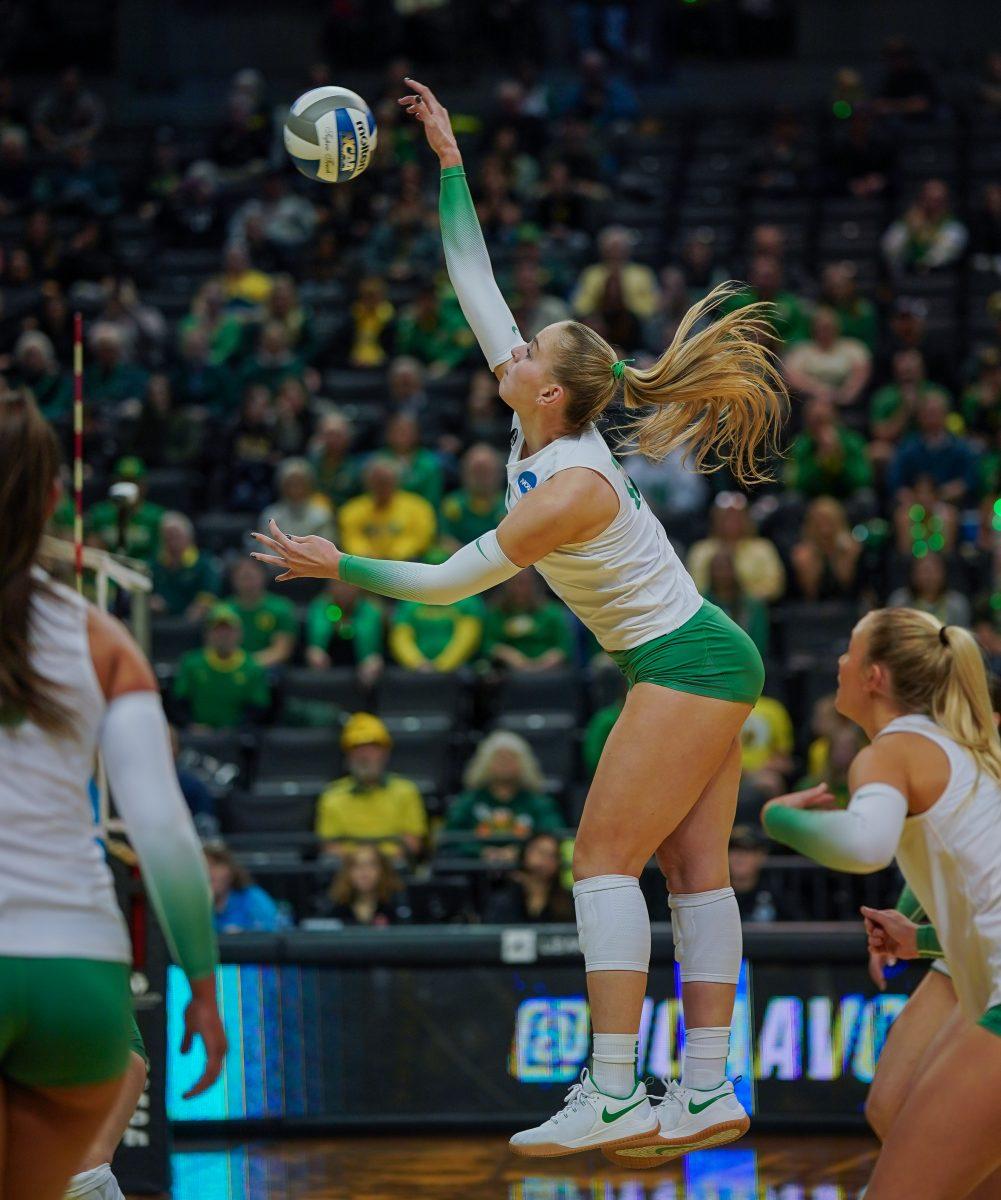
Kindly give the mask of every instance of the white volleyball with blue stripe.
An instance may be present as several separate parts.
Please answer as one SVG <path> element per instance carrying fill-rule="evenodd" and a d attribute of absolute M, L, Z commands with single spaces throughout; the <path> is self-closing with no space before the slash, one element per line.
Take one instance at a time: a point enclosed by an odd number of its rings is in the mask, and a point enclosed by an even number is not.
<path fill-rule="evenodd" d="M 377 143 L 377 131 L 375 119 L 366 102 L 353 91 L 338 86 L 325 86 L 310 90 L 295 101 L 284 124 L 284 144 L 297 169 L 309 178 L 333 183 L 349 181 L 359 175 L 368 166 Z"/>

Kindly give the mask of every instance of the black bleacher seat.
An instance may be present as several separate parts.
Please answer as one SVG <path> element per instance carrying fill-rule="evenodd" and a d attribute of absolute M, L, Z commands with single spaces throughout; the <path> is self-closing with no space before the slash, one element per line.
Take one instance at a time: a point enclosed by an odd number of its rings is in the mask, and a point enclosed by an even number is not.
<path fill-rule="evenodd" d="M 242 554 L 246 549 L 246 534 L 256 528 L 257 518 L 255 514 L 216 511 L 198 517 L 195 521 L 196 541 L 201 548 L 217 555 Z"/>
<path fill-rule="evenodd" d="M 516 672 L 506 675 L 497 687 L 497 711 L 505 713 L 548 713 L 565 714 L 575 720 L 582 715 L 585 690 L 582 678 L 575 668 L 555 668 L 549 671 Z"/>
<path fill-rule="evenodd" d="M 323 786 L 343 773 L 338 728 L 311 729 L 275 727 L 262 730 L 257 741 L 253 777 L 256 783 L 286 782 Z"/>
<path fill-rule="evenodd" d="M 220 821 L 224 834 L 265 834 L 273 832 L 304 834 L 313 832 L 317 793 L 312 790 L 298 791 L 273 787 L 270 791 L 234 792 L 222 801 L 220 807 Z M 268 850 L 277 848 L 277 844 Z"/>
<path fill-rule="evenodd" d="M 375 696 L 375 710 L 381 716 L 447 717 L 451 725 L 457 724 L 465 714 L 469 684 L 467 675 L 462 672 L 452 672 L 440 674 L 421 673 L 391 667 L 380 677 Z"/>
<path fill-rule="evenodd" d="M 389 762 L 389 771 L 412 780 L 425 797 L 440 797 L 449 791 L 453 781 L 453 769 L 460 765 L 455 758 L 450 738 L 437 731 L 412 731 L 399 728 L 394 734 L 394 742 Z"/>
<path fill-rule="evenodd" d="M 385 400 L 388 394 L 388 386 L 385 374 L 380 371 L 331 369 L 324 372 L 323 377 L 324 394 L 339 404 L 348 401 L 355 403 L 380 403 Z"/>
<path fill-rule="evenodd" d="M 847 647 L 851 632 L 858 617 L 858 608 L 855 603 L 830 601 L 817 603 L 788 603 L 773 609 L 773 617 L 779 629 L 786 665 L 791 670 L 807 669 L 819 662 L 827 662 L 838 657 Z"/>
<path fill-rule="evenodd" d="M 183 468 L 158 468 L 149 470 L 146 479 L 148 500 L 165 508 L 185 512 L 190 511 L 193 480 L 190 472 Z"/>
<path fill-rule="evenodd" d="M 627 685 L 625 678 L 616 666 L 608 665 L 590 673 L 587 683 L 589 706 L 592 712 L 624 699 Z"/>
<path fill-rule="evenodd" d="M 202 629 L 199 623 L 190 621 L 186 617 L 157 616 L 152 619 L 150 627 L 152 659 L 156 662 L 175 662 L 188 651 L 198 648 L 202 643 Z"/>
<path fill-rule="evenodd" d="M 406 896 L 413 924 L 436 924 L 465 919 L 473 908 L 473 891 L 468 879 L 458 876 L 449 878 L 433 878 L 407 881 Z"/>
<path fill-rule="evenodd" d="M 322 703 L 330 705 L 332 709 L 348 714 L 364 708 L 364 697 L 355 672 L 349 668 L 337 668 L 326 670 L 316 670 L 308 668 L 294 668 L 286 671 L 282 681 L 278 720 L 290 715 L 297 702 Z"/>
<path fill-rule="evenodd" d="M 290 911 L 297 922 L 307 919 L 315 912 L 316 902 L 320 895 L 328 889 L 336 868 L 334 863 L 321 861 L 308 863 L 254 856 L 241 855 L 240 860 L 249 870 L 256 884 L 263 888 L 277 902 Z"/>

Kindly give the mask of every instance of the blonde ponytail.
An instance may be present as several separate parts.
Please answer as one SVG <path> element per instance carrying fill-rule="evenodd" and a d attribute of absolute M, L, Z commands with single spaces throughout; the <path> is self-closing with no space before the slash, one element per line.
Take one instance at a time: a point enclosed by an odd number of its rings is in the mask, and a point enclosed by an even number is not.
<path fill-rule="evenodd" d="M 686 313 L 669 347 L 652 367 L 640 370 L 627 367 L 623 372 L 625 405 L 628 410 L 653 409 L 633 418 L 628 432 L 638 452 L 657 462 L 679 447 L 685 450 L 695 470 L 706 474 L 728 465 L 736 479 L 745 486 L 769 480 L 767 461 L 775 452 L 789 400 L 785 384 L 768 345 L 774 335 L 769 322 L 770 305 L 759 302 L 725 313 L 698 333 L 691 333 L 695 326 L 714 314 L 741 289 L 739 284 L 731 282 L 719 285 Z"/>
<path fill-rule="evenodd" d="M 977 642 L 969 631 L 959 626 L 943 626 L 933 615 L 913 609 L 893 608 L 874 611 L 867 619 L 869 633 L 868 660 L 884 664 L 890 672 L 894 699 L 906 711 L 925 714 L 937 723 L 953 740 L 971 753 L 980 769 L 1001 784 L 1001 739 L 994 721 L 985 664 Z"/>
<path fill-rule="evenodd" d="M 554 379 L 567 390 L 566 422 L 568 433 L 578 432 L 597 419 L 615 398 L 621 378 L 627 410 L 653 409 L 632 419 L 625 434 L 629 447 L 658 462 L 678 447 L 683 448 L 696 471 L 709 474 L 727 465 L 741 484 L 748 485 L 771 479 L 764 464 L 775 453 L 789 397 L 768 343 L 774 336 L 768 320 L 771 305 L 758 302 L 724 314 L 698 333 L 691 334 L 697 324 L 715 315 L 720 307 L 743 288 L 732 281 L 718 286 L 686 313 L 670 345 L 653 366 L 640 370 L 618 362 L 612 347 L 594 330 L 576 321 L 563 322 L 556 342 L 552 370 Z"/>

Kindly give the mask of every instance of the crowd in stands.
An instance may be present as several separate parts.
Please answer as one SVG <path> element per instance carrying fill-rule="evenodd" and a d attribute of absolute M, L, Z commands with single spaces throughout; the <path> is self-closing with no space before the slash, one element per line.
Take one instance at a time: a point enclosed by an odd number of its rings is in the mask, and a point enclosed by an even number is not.
<path fill-rule="evenodd" d="M 330 855 L 329 875 L 293 917 L 373 925 L 420 918 L 413 883 L 444 858 L 472 887 L 463 913 L 506 920 L 566 918 L 567 849 L 585 790 L 623 697 L 601 649 L 529 569 L 489 595 L 442 607 L 383 601 L 344 583 L 277 585 L 247 555 L 246 533 L 273 518 L 286 533 L 332 536 L 347 553 L 433 562 L 495 526 L 503 516 L 509 422 L 443 271 L 432 160 L 394 101 L 407 64 L 397 65 L 370 97 L 379 123 L 379 147 L 369 171 L 348 186 L 321 186 L 297 177 L 280 150 L 281 110 L 258 71 L 240 71 L 210 124 L 131 130 L 72 69 L 40 95 L 22 94 L 18 79 L 0 80 L 0 369 L 5 387 L 28 387 L 70 447 L 73 311 L 85 313 L 87 539 L 146 563 L 152 574 L 153 650 L 192 806 L 205 830 L 231 839 L 208 849 L 221 929 L 273 927 L 290 916 L 255 894 L 235 849 L 259 800 L 273 831 L 312 836 L 303 862 Z M 835 657 L 858 615 L 876 604 L 911 604 L 973 629 L 993 671 L 1001 665 L 1001 55 L 993 52 L 971 89 L 936 73 L 899 37 L 887 45 L 882 79 L 839 70 L 815 109 L 701 115 L 694 122 L 646 109 L 616 64 L 591 49 L 571 79 L 509 78 L 475 106 L 448 98 L 462 122 L 466 167 L 495 270 L 525 337 L 569 316 L 588 322 L 641 366 L 665 348 L 691 302 L 723 279 L 740 279 L 726 306 L 771 301 L 770 336 L 793 399 L 775 482 L 744 493 L 723 470 L 700 477 L 675 457 L 654 465 L 623 449 L 624 462 L 705 594 L 748 630 L 767 662 L 766 692 L 744 728 L 744 778 L 732 862 L 745 917 L 828 916 L 769 876 L 768 848 L 753 829 L 757 809 L 770 794 L 821 780 L 838 792 L 859 737 L 831 708 Z M 54 532 L 69 534 L 73 508 L 68 496 L 54 515 Z"/>

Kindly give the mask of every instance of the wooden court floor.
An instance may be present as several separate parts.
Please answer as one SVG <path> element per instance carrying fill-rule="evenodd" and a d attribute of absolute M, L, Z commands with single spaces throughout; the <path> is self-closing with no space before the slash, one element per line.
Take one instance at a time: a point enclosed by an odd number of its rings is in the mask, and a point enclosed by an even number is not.
<path fill-rule="evenodd" d="M 749 1136 L 735 1146 L 696 1154 L 655 1170 L 632 1172 L 614 1167 L 597 1154 L 585 1154 L 531 1165 L 510 1155 L 504 1137 L 490 1134 L 457 1136 L 351 1137 L 225 1146 L 198 1145 L 175 1152 L 173 1200 L 857 1200 L 875 1161 L 876 1141 L 863 1136 Z"/>

